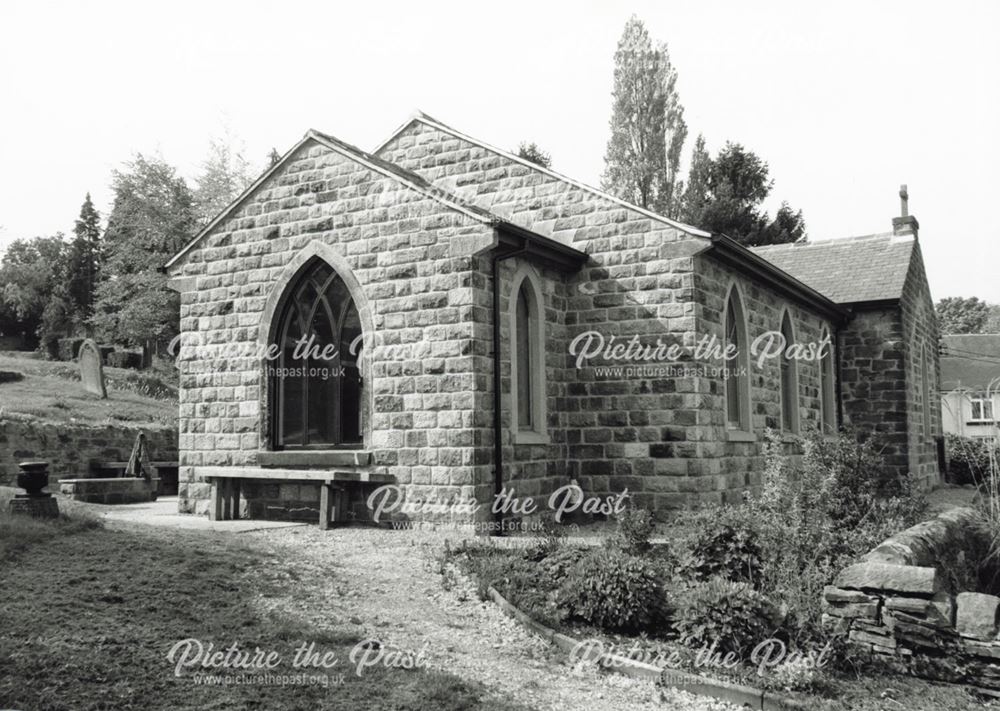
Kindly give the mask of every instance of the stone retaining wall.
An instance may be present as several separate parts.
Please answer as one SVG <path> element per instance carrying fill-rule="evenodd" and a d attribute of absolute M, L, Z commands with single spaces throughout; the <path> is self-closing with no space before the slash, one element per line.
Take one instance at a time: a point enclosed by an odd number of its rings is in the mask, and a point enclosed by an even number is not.
<path fill-rule="evenodd" d="M 988 534 L 979 515 L 971 509 L 953 509 L 890 538 L 868 554 L 862 562 L 844 569 L 824 592 L 824 622 L 832 631 L 847 635 L 853 644 L 882 657 L 892 668 L 924 678 L 977 685 L 984 690 L 1000 695 L 1000 641 L 997 637 L 997 619 L 1000 597 L 976 592 L 962 592 L 963 587 L 975 585 L 974 577 L 963 572 L 977 567 L 988 548 Z"/>
<path fill-rule="evenodd" d="M 158 480 L 132 477 L 109 478 L 65 479 L 59 480 L 59 491 L 75 500 L 91 503 L 108 504 L 122 504 L 155 501 L 157 497 Z"/>
<path fill-rule="evenodd" d="M 172 428 L 153 426 L 85 425 L 56 424 L 18 420 L 0 420 L 0 485 L 15 485 L 19 462 L 29 460 L 44 460 L 49 462 L 49 476 L 53 486 L 58 479 L 89 478 L 91 460 L 110 461 L 124 461 L 128 459 L 139 431 L 145 432 L 151 460 L 172 461 L 177 460 L 177 431 Z"/>

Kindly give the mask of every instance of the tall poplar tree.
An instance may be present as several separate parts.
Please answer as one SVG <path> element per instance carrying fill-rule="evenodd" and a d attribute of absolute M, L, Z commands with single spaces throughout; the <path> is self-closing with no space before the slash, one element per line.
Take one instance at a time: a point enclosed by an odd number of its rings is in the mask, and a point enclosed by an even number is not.
<path fill-rule="evenodd" d="M 78 317 L 86 319 L 92 314 L 96 284 L 101 258 L 101 240 L 100 217 L 92 202 L 90 194 L 87 193 L 73 230 L 74 234 L 71 250 L 71 256 L 69 294 L 73 307 Z"/>
<path fill-rule="evenodd" d="M 681 152 L 688 132 L 676 88 L 677 74 L 670 61 L 665 43 L 655 45 L 641 20 L 633 15 L 626 24 L 614 57 L 613 109 L 610 124 L 611 133 L 606 152 L 602 185 L 605 190 L 616 196 L 645 208 L 658 211 L 668 216 L 676 216 L 680 204 L 678 172 Z"/>

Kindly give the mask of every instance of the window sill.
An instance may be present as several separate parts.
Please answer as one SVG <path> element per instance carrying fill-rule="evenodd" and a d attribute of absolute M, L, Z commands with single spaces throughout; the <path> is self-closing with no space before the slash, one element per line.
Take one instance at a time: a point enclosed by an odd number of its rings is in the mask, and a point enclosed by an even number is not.
<path fill-rule="evenodd" d="M 789 431 L 785 431 L 781 433 L 781 442 L 788 444 L 792 444 L 797 443 L 801 441 L 801 435 L 797 432 Z"/>
<path fill-rule="evenodd" d="M 742 431 L 742 430 L 731 429 L 726 431 L 726 440 L 732 442 L 756 442 L 757 438 L 755 434 L 751 432 Z"/>
<path fill-rule="evenodd" d="M 513 433 L 513 444 L 534 444 L 541 445 L 550 443 L 550 436 L 546 433 L 541 433 L 534 431 L 518 431 Z"/>
<path fill-rule="evenodd" d="M 365 450 L 303 450 L 261 451 L 257 454 L 257 464 L 262 467 L 281 467 L 312 466 L 316 467 L 331 466 L 366 466 L 372 463 L 372 453 Z"/>

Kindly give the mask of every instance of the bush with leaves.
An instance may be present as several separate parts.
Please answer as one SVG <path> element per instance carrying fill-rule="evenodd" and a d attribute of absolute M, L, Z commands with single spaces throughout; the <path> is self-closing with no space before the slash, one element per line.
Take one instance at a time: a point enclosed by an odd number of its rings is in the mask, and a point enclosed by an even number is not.
<path fill-rule="evenodd" d="M 945 435 L 948 455 L 948 472 L 951 483 L 962 485 L 978 485 L 988 479 L 990 468 L 990 445 L 986 440 L 962 436 L 949 433 Z"/>
<path fill-rule="evenodd" d="M 778 612 L 765 596 L 748 584 L 716 577 L 706 581 L 697 583 L 676 596 L 673 624 L 681 642 L 693 647 L 714 647 L 720 651 L 745 655 L 763 641 L 773 636 L 781 621 Z"/>
<path fill-rule="evenodd" d="M 559 603 L 572 617 L 609 631 L 632 632 L 648 630 L 662 619 L 665 600 L 662 581 L 655 565 L 638 557 L 617 550 L 605 548 L 592 550 L 574 566 L 559 592 Z"/>
<path fill-rule="evenodd" d="M 647 509 L 628 508 L 617 516 L 617 527 L 615 531 L 605 542 L 608 547 L 627 553 L 635 555 L 640 555 L 647 552 L 650 548 L 650 539 L 655 526 L 654 518 Z"/>
<path fill-rule="evenodd" d="M 753 512 L 746 507 L 734 506 L 718 506 L 704 509 L 691 513 L 684 519 L 688 532 L 680 546 L 678 565 L 678 574 L 687 580 L 702 581 L 718 576 L 732 581 L 759 584 L 762 561 L 756 522 Z"/>
<path fill-rule="evenodd" d="M 916 523 L 926 507 L 923 498 L 915 492 L 911 480 L 887 474 L 875 439 L 859 441 L 848 431 L 831 440 L 815 434 L 803 438 L 801 460 L 795 468 L 784 452 L 782 440 L 775 432 L 768 432 L 764 448 L 765 460 L 761 492 L 749 501 L 749 514 L 755 522 L 762 554 L 760 590 L 777 602 L 787 611 L 786 628 L 793 640 L 805 641 L 821 637 L 822 587 L 831 583 L 838 571 L 892 535 Z"/>

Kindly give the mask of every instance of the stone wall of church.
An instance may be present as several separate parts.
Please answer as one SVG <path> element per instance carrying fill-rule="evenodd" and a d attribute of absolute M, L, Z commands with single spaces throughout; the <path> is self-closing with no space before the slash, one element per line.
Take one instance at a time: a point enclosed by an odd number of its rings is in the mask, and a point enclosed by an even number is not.
<path fill-rule="evenodd" d="M 840 336 L 842 399 L 846 422 L 862 431 L 876 432 L 883 447 L 883 457 L 890 469 L 899 475 L 912 474 L 919 485 L 928 488 L 939 481 L 936 437 L 941 436 L 941 409 L 939 387 L 938 327 L 919 248 L 917 243 L 899 304 L 858 306 Z M 924 374 L 927 367 L 926 392 Z"/>
<path fill-rule="evenodd" d="M 471 255 L 453 247 L 464 240 L 490 243 L 493 229 L 411 189 L 389 177 L 314 142 L 307 142 L 260 189 L 220 223 L 170 273 L 182 285 L 181 328 L 185 335 L 180 357 L 180 510 L 206 512 L 210 488 L 201 472 L 205 466 L 255 466 L 260 452 L 271 448 L 265 364 L 259 356 L 259 332 L 269 294 L 286 286 L 280 281 L 288 264 L 315 240 L 342 256 L 364 291 L 374 326 L 373 343 L 366 345 L 371 364 L 366 386 L 371 411 L 364 445 L 373 455 L 372 471 L 389 475 L 414 498 L 480 498 L 492 489 L 488 447 L 490 401 L 486 389 L 490 343 L 487 283 Z M 312 490 L 301 496 L 311 501 Z"/>

